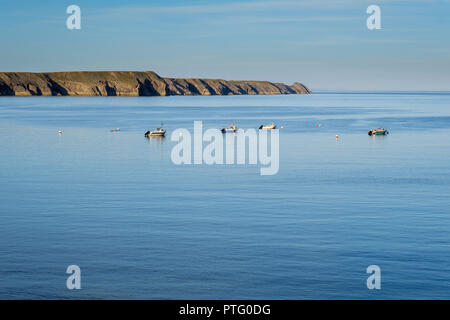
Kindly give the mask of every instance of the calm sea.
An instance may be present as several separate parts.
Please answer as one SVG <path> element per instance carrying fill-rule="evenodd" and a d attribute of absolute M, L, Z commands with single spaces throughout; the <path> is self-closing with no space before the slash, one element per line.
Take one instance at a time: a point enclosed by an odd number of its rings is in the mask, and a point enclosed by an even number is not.
<path fill-rule="evenodd" d="M 92 97 L 0 97 L 0 299 L 107 298 L 120 299 L 333 299 L 450 298 L 450 93 L 360 93 L 275 96 L 108 98 Z M 258 165 L 174 165 L 169 158 L 174 143 L 170 139 L 170 132 L 178 128 L 193 129 L 193 120 L 202 120 L 205 128 L 221 128 L 234 122 L 241 128 L 255 128 L 264 123 L 274 122 L 283 127 L 280 131 L 280 164 L 278 175 L 260 176 Z M 81 267 L 81 290 L 68 290 L 66 269 L 70 264 Z M 381 290 L 368 290 L 366 267 L 377 264 L 381 269 Z M 146 139 L 143 133 L 158 126 L 162 121 L 169 135 L 164 139 Z M 381 126 L 389 130 L 389 136 L 369 137 L 366 131 Z"/>

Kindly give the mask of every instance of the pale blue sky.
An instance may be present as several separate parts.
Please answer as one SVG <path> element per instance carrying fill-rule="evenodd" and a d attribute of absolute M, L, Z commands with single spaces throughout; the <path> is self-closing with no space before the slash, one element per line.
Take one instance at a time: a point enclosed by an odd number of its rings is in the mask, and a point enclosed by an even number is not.
<path fill-rule="evenodd" d="M 152 70 L 163 76 L 266 80 L 289 83 L 300 81 L 313 90 L 417 90 L 450 91 L 450 0 L 330 0 L 202 1 L 144 1 L 140 0 L 58 1 L 0 1 L 0 24 L 1 30 L 0 71 L 137 70 Z M 82 12 L 82 30 L 67 30 L 65 23 L 67 18 L 66 7 L 72 4 L 80 5 Z M 382 29 L 370 31 L 366 27 L 366 9 L 371 3 L 381 6 Z"/>

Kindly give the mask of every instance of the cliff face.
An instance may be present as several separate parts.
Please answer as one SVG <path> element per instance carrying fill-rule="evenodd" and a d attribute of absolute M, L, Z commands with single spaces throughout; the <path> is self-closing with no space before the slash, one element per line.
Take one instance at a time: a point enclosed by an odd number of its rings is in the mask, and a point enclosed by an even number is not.
<path fill-rule="evenodd" d="M 305 86 L 297 82 L 290 86 L 280 83 L 273 83 L 265 81 L 229 81 L 218 79 L 189 79 L 163 78 L 151 71 L 141 72 L 112 71 L 108 72 L 72 72 L 34 73 L 22 72 L 18 73 L 8 72 L 0 72 L 0 96 L 79 96 L 158 96 L 181 95 L 232 95 L 305 94 L 311 93 Z"/>

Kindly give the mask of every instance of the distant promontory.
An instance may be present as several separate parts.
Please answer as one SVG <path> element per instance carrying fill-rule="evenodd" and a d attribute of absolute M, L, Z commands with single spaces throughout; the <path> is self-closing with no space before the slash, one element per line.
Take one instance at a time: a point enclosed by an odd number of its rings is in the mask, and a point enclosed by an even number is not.
<path fill-rule="evenodd" d="M 63 72 L 41 73 L 17 72 L 0 72 L 0 96 L 160 96 L 183 95 L 265 95 L 288 94 L 307 94 L 311 93 L 307 87 L 300 83 L 296 82 L 290 86 L 282 83 L 274 83 L 266 81 L 241 81 L 214 79 L 184 78 L 164 78 L 151 71 L 140 72 L 130 71 L 111 71 L 91 72 Z"/>

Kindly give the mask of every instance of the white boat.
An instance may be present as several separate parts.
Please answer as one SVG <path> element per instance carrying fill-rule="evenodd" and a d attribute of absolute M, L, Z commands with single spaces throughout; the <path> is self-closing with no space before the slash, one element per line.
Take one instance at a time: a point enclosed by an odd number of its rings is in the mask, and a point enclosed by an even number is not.
<path fill-rule="evenodd" d="M 223 133 L 236 132 L 238 131 L 238 129 L 233 122 L 229 128 L 225 128 L 221 129 L 222 134 Z"/>
<path fill-rule="evenodd" d="M 146 137 L 164 137 L 166 132 L 162 127 L 162 123 L 161 126 L 161 127 L 156 128 L 156 129 L 151 131 L 147 131 L 145 134 Z"/>
<path fill-rule="evenodd" d="M 259 128 L 259 130 L 271 130 L 276 129 L 276 124 L 272 123 L 271 123 L 267 125 L 261 125 Z"/>

